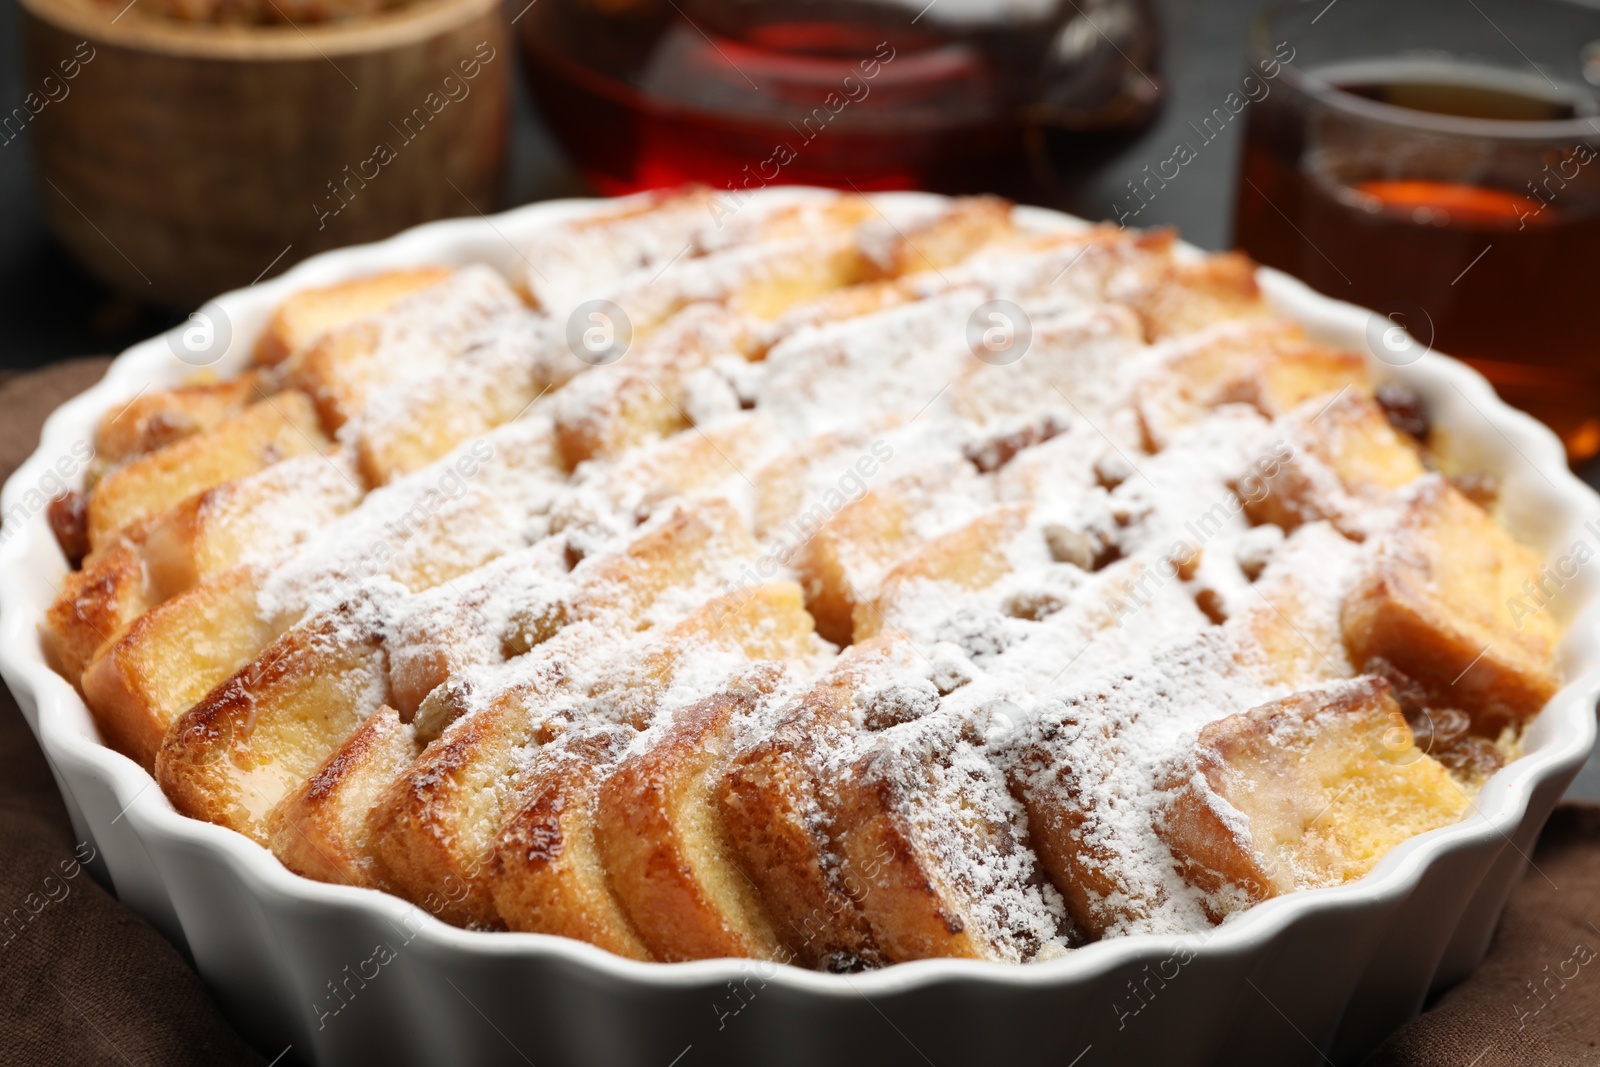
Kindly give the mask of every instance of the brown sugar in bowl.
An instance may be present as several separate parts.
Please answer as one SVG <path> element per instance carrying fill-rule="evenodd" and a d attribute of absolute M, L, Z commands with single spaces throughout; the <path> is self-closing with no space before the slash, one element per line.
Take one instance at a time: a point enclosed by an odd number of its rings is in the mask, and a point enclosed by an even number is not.
<path fill-rule="evenodd" d="M 322 24 L 249 26 L 182 22 L 92 0 L 22 0 L 28 68 L 25 104 L 5 119 L 5 138 L 34 137 L 41 200 L 56 235 L 89 271 L 122 291 L 153 302 L 186 308 L 325 249 L 378 239 L 427 220 L 495 210 L 505 160 L 511 56 L 498 0 L 424 0 L 379 14 Z"/>

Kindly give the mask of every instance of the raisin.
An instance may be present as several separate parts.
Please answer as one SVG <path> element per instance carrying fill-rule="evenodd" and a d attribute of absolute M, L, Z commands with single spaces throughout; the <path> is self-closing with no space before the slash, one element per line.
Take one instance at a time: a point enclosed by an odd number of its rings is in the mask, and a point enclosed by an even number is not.
<path fill-rule="evenodd" d="M 1027 590 L 1012 595 L 1003 605 L 1003 609 L 1009 617 L 1038 622 L 1066 607 L 1068 602 L 1063 595 L 1049 590 Z"/>
<path fill-rule="evenodd" d="M 569 538 L 564 547 L 563 559 L 567 570 L 571 572 L 585 557 L 585 552 L 583 546 Z"/>
<path fill-rule="evenodd" d="M 1431 419 L 1423 399 L 1411 387 L 1395 382 L 1389 382 L 1379 387 L 1376 392 L 1376 399 L 1393 428 L 1412 437 L 1420 442 L 1426 440 L 1431 430 Z"/>
<path fill-rule="evenodd" d="M 1486 511 L 1492 510 L 1498 498 L 1499 492 L 1498 480 L 1492 475 L 1484 473 L 1455 474 L 1449 478 L 1451 485 L 1470 500 Z"/>
<path fill-rule="evenodd" d="M 1103 454 L 1095 461 L 1094 468 L 1097 483 L 1108 491 L 1113 490 L 1129 478 L 1135 471 L 1130 461 L 1119 453 L 1112 452 Z"/>
<path fill-rule="evenodd" d="M 1414 719 L 1410 719 L 1417 748 L 1424 752 L 1442 759 L 1442 755 L 1465 738 L 1471 726 L 1470 718 L 1460 710 L 1446 707 L 1424 708 Z"/>
<path fill-rule="evenodd" d="M 1400 670 L 1388 660 L 1381 657 L 1371 657 L 1361 666 L 1361 673 L 1380 677 L 1389 682 L 1394 697 L 1414 732 L 1418 727 L 1418 722 L 1424 718 L 1429 711 L 1430 697 L 1423 685 Z"/>
<path fill-rule="evenodd" d="M 1121 557 L 1120 547 L 1096 531 L 1088 530 L 1078 530 L 1059 524 L 1052 523 L 1045 526 L 1043 531 L 1052 559 L 1059 563 L 1069 563 L 1085 571 L 1096 571 Z"/>
<path fill-rule="evenodd" d="M 1194 598 L 1196 606 L 1215 624 L 1219 625 L 1227 621 L 1228 615 L 1221 596 L 1214 588 L 1202 588 L 1195 593 Z"/>
<path fill-rule="evenodd" d="M 1252 526 L 1238 542 L 1235 554 L 1235 560 L 1246 579 L 1253 582 L 1259 579 L 1284 541 L 1284 534 L 1281 528 L 1275 525 Z"/>
<path fill-rule="evenodd" d="M 89 551 L 87 517 L 87 498 L 82 492 L 69 491 L 49 501 L 47 516 L 50 526 L 63 553 L 72 567 L 77 569 Z"/>
<path fill-rule="evenodd" d="M 1481 782 L 1501 768 L 1505 761 L 1499 750 L 1485 738 L 1473 736 L 1464 736 L 1440 751 L 1433 753 L 1436 759 L 1458 777 L 1474 782 Z"/>
<path fill-rule="evenodd" d="M 1008 463 L 1021 451 L 1049 440 L 1065 431 L 1067 423 L 1055 416 L 1047 414 L 1037 422 L 1023 426 L 1011 432 L 968 443 L 963 449 L 963 456 L 982 473 L 991 473 Z"/>
<path fill-rule="evenodd" d="M 1057 563 L 1069 563 L 1085 571 L 1092 570 L 1097 551 L 1096 539 L 1088 532 L 1057 524 L 1047 524 L 1042 531 L 1052 558 Z"/>

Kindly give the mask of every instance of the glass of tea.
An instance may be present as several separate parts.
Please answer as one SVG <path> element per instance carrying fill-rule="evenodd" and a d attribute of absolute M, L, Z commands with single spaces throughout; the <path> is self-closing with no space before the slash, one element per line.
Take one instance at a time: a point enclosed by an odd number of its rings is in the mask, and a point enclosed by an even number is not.
<path fill-rule="evenodd" d="M 773 184 L 820 184 L 846 188 L 999 191 L 1029 166 L 1030 148 L 1063 132 L 1102 137 L 1137 128 L 1153 116 L 1161 96 L 1158 31 L 1151 0 L 669 0 L 512 0 L 511 8 L 535 100 L 545 119 L 593 186 L 609 195 L 696 181 L 737 192 Z"/>
<path fill-rule="evenodd" d="M 1556 428 L 1574 461 L 1600 453 L 1600 329 L 1596 329 L 1596 273 L 1600 252 L 1600 9 L 1556 0 L 1317 0 L 1267 9 L 1253 27 L 1251 77 L 1267 91 L 1251 93 L 1235 219 L 1235 243 L 1259 261 L 1298 276 L 1323 293 L 1377 310 L 1371 337 L 1378 357 L 1405 363 L 1430 347 L 1466 360 L 1487 376 L 1504 398 Z"/>

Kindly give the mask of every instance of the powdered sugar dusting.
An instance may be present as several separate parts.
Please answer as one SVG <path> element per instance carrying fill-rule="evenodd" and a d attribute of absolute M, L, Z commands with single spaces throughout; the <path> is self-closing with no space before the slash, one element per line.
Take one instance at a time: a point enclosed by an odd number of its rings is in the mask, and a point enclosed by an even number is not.
<path fill-rule="evenodd" d="M 925 862 L 945 883 L 946 898 L 960 908 L 959 921 L 970 926 L 997 957 L 1016 963 L 1036 957 L 1045 946 L 1065 939 L 1069 925 L 1059 892 L 1041 877 L 1035 856 L 1027 847 L 1026 821 L 1021 807 L 1008 791 L 1003 774 L 970 736 L 970 717 L 944 709 L 881 733 L 856 773 L 888 783 L 905 809 L 911 847 L 930 853 Z"/>
<path fill-rule="evenodd" d="M 1166 765 L 1205 723 L 1248 709 L 1275 695 L 1235 661 L 1233 645 L 1216 629 L 1175 640 L 1138 665 L 1112 669 L 1043 699 L 1032 709 L 1011 743 L 1009 763 L 1025 788 L 1059 797 L 1078 824 L 1083 851 L 1079 860 L 1096 889 L 1090 905 L 1111 934 L 1189 931 L 1206 925 L 1202 895 L 1180 877 L 1170 853 L 1154 832 L 1161 801 L 1153 786 Z"/>
<path fill-rule="evenodd" d="M 846 850 L 839 812 L 866 803 L 898 829 L 954 931 L 966 931 L 980 955 L 1017 962 L 1049 958 L 1087 936 L 1067 916 L 1093 914 L 1097 935 L 1191 931 L 1208 925 L 1208 905 L 1158 835 L 1158 783 L 1204 725 L 1292 690 L 1287 657 L 1263 654 L 1270 634 L 1303 637 L 1311 650 L 1291 667 L 1311 679 L 1353 675 L 1338 638 L 1338 607 L 1356 575 L 1361 535 L 1390 521 L 1379 500 L 1347 500 L 1350 523 L 1307 522 L 1289 534 L 1253 523 L 1246 488 L 1265 466 L 1294 454 L 1305 411 L 1275 420 L 1249 404 L 1196 399 L 1166 379 L 1199 345 L 1251 345 L 1259 332 L 1224 324 L 1151 345 L 1139 302 L 1170 275 L 1167 244 L 1101 229 L 1031 233 L 1004 227 L 959 262 L 884 278 L 903 258 L 906 231 L 939 227 L 947 201 L 906 202 L 883 217 L 828 193 L 762 201 L 724 217 L 710 192 L 694 191 L 551 228 L 528 243 L 530 310 L 486 270 L 464 271 L 379 318 L 378 374 L 343 432 L 344 452 L 283 463 L 257 478 L 316 477 L 318 507 L 267 526 L 260 551 L 283 552 L 259 588 L 258 612 L 280 628 L 347 616 L 385 640 L 392 694 L 424 739 L 461 732 L 500 700 L 525 696 L 526 716 L 511 723 L 520 774 L 558 722 L 617 734 L 608 758 L 650 750 L 680 709 L 719 693 L 768 654 L 787 661 L 776 688 L 731 729 L 733 758 L 783 731 L 803 734 L 824 866 L 837 875 Z M 426 428 L 458 444 L 444 456 L 366 493 L 331 482 L 326 471 L 355 473 L 357 449 L 411 437 L 415 412 L 439 409 Z M 567 312 L 589 298 L 620 306 L 636 334 L 616 364 L 591 367 L 569 346 Z M 975 314 L 995 299 L 1021 306 L 1032 340 L 1011 363 L 973 345 Z M 1068 817 L 1082 849 L 1067 872 L 1042 849 L 1041 820 Z M 749 605 L 791 604 L 796 584 L 827 640 L 794 629 L 801 612 L 751 620 Z M 848 694 L 816 702 L 819 684 Z"/>

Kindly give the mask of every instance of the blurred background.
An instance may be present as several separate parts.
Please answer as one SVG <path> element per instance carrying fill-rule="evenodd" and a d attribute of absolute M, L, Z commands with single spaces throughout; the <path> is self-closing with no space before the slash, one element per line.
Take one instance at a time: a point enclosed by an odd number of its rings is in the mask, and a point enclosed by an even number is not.
<path fill-rule="evenodd" d="M 1170 155 L 1175 141 L 1195 137 L 1187 129 L 1237 88 L 1248 57 L 1250 21 L 1261 6 L 1256 0 L 1155 0 L 1153 9 L 1166 41 L 1158 62 L 1141 64 L 1165 91 L 1154 114 L 1133 130 L 1077 136 L 1070 143 L 1035 146 L 1048 156 L 1048 171 L 1013 175 L 1007 193 L 1093 219 L 1114 219 L 1115 206 L 1129 199 L 1128 182 Z M 0 146 L 0 329 L 0 366 L 23 369 L 68 356 L 114 352 L 183 320 L 182 312 L 116 293 L 81 269 L 52 235 L 45 214 L 45 198 L 61 195 L 35 177 L 36 130 L 28 129 Z M 485 212 L 552 197 L 596 194 L 532 105 L 519 51 L 509 47 L 496 61 L 518 66 L 511 79 L 510 134 L 504 159 L 503 186 L 496 202 L 477 205 Z M 1176 224 L 1188 240 L 1210 249 L 1228 248 L 1242 129 L 1225 129 L 1137 216 L 1137 226 Z M 21 12 L 14 0 L 0 2 L 0 99 L 9 109 L 33 90 L 24 69 Z M 473 208 L 459 198 L 447 214 L 472 214 Z M 299 255 L 293 251 L 272 269 L 279 272 Z M 519 2 L 507 10 L 508 20 L 524 7 Z M 1094 21 L 1114 34 L 1102 15 Z M 956 7 L 961 0 L 939 0 Z"/>

